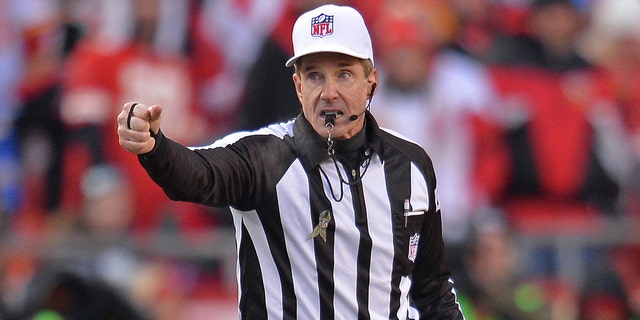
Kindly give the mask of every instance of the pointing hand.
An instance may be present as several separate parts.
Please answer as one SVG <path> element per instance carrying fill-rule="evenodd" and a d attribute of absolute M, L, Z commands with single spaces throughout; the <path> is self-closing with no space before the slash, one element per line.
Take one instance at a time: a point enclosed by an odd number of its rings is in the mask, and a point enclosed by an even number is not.
<path fill-rule="evenodd" d="M 119 144 L 126 150 L 135 154 L 142 154 L 150 152 L 153 148 L 155 144 L 155 138 L 150 134 L 156 135 L 160 129 L 160 117 L 163 109 L 159 105 L 147 106 L 143 104 L 135 102 L 129 102 L 124 104 L 122 110 L 117 117 L 118 128 Z"/>

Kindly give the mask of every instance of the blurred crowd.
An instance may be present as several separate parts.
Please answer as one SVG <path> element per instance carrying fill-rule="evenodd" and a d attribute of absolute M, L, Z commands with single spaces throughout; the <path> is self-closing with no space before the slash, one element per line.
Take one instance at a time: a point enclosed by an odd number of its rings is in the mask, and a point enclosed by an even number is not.
<path fill-rule="evenodd" d="M 422 145 L 432 157 L 436 169 L 446 245 L 461 304 L 467 319 L 640 320 L 640 212 L 640 0 L 11 0 L 0 0 L 0 315 L 0 319 L 228 319 L 212 301 L 217 301 L 235 311 L 233 268 L 226 267 L 233 256 L 212 253 L 224 247 L 209 241 L 231 227 L 226 209 L 169 201 L 132 157 L 118 146 L 115 118 L 124 102 L 134 100 L 163 106 L 163 132 L 185 145 L 203 145 L 236 130 L 249 130 L 296 116 L 300 107 L 286 62 L 292 54 L 291 31 L 298 14 L 328 2 L 352 5 L 362 12 L 373 36 L 375 63 L 382 77 L 370 109 L 382 125 Z M 234 245 L 232 235 L 222 241 Z"/>

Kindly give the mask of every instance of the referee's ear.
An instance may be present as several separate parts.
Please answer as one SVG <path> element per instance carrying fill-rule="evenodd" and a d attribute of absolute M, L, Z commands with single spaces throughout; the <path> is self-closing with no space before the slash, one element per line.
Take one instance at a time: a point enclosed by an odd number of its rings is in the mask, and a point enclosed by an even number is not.
<path fill-rule="evenodd" d="M 374 81 L 371 85 L 371 90 L 369 95 L 369 99 L 372 99 L 374 94 L 375 94 L 375 92 L 377 88 L 377 83 L 375 82 Z"/>

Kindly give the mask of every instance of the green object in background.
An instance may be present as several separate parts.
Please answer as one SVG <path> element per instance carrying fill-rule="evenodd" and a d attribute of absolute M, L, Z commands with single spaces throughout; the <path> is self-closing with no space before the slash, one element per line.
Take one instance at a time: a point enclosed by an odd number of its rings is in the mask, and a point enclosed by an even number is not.
<path fill-rule="evenodd" d="M 56 312 L 51 310 L 43 310 L 39 312 L 31 319 L 34 320 L 64 320 L 64 318 Z"/>
<path fill-rule="evenodd" d="M 532 283 L 527 283 L 518 287 L 515 292 L 514 297 L 515 302 L 519 309 L 526 312 L 532 312 L 540 310 L 544 304 L 544 296 L 542 291 L 540 287 Z"/>

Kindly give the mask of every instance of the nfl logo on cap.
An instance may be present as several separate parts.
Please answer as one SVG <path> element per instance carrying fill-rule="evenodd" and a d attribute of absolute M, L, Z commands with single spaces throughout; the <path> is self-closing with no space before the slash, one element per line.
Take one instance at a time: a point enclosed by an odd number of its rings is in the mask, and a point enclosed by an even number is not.
<path fill-rule="evenodd" d="M 299 17 L 294 25 L 292 36 L 294 55 L 284 64 L 288 67 L 292 66 L 300 57 L 314 53 L 329 52 L 339 53 L 362 59 L 369 59 L 373 64 L 373 51 L 370 36 L 362 16 L 357 10 L 346 6 L 324 5 L 303 14 Z"/>
<path fill-rule="evenodd" d="M 334 16 L 330 15 L 327 15 L 323 13 L 316 17 L 312 17 L 311 30 L 311 35 L 314 37 L 322 37 L 333 34 L 333 24 Z"/>

